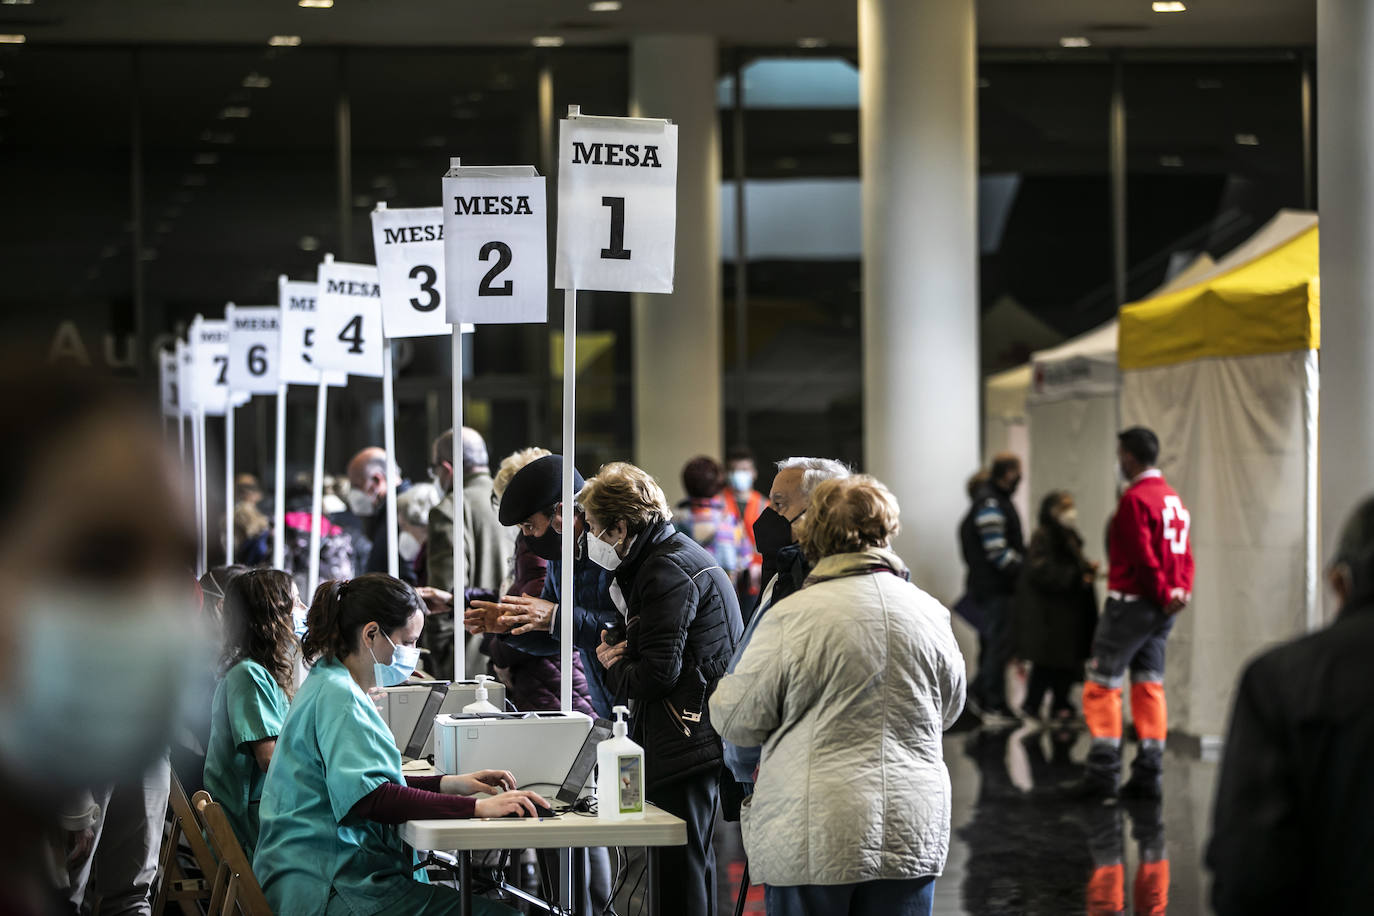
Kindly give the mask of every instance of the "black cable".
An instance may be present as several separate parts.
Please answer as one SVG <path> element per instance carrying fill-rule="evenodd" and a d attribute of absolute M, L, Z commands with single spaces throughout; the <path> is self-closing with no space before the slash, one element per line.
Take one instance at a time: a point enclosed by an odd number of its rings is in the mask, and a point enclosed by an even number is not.
<path fill-rule="evenodd" d="M 615 846 L 615 850 L 617 862 L 615 876 L 612 881 L 612 889 L 607 902 L 600 915 L 605 916 L 614 912 L 614 904 L 623 889 L 628 873 L 628 859 L 624 856 L 622 847 Z"/>

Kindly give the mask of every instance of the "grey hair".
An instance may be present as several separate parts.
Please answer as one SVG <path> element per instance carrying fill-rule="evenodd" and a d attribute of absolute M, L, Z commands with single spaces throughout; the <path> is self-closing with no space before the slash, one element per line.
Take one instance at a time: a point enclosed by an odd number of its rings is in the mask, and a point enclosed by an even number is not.
<path fill-rule="evenodd" d="M 428 523 L 429 513 L 442 499 L 442 495 L 435 485 L 427 483 L 420 483 L 414 485 L 396 497 L 398 521 L 420 527 L 425 527 Z"/>
<path fill-rule="evenodd" d="M 821 483 L 827 480 L 848 478 L 852 472 L 844 463 L 834 459 L 807 457 L 790 457 L 776 463 L 776 467 L 779 472 L 794 469 L 803 469 L 803 474 L 800 488 L 802 497 L 808 500 L 816 487 Z"/>
<path fill-rule="evenodd" d="M 462 461 L 464 475 L 478 469 L 485 469 L 489 467 L 489 455 L 487 446 L 482 436 L 474 429 L 464 426 L 461 433 Z"/>

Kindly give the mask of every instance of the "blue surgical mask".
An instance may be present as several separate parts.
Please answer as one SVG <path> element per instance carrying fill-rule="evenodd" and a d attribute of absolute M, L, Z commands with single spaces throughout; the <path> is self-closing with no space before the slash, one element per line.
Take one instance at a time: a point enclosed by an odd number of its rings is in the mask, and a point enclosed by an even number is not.
<path fill-rule="evenodd" d="M 307 624 L 308 608 L 302 604 L 298 603 L 293 609 L 293 624 L 295 635 L 300 639 L 304 639 L 308 629 Z"/>
<path fill-rule="evenodd" d="M 213 642 L 194 619 L 189 585 L 184 591 L 168 587 L 120 591 L 62 588 L 37 589 L 22 598 L 16 614 L 18 651 L 0 703 L 0 778 L 39 795 L 61 795 L 82 787 L 111 783 L 135 776 L 168 748 L 174 725 L 197 716 L 195 711 L 210 700 L 208 692 L 196 689 L 197 674 L 213 666 Z"/>
<path fill-rule="evenodd" d="M 404 683 L 413 673 L 418 663 L 420 652 L 419 647 L 397 646 L 385 633 L 381 633 L 393 647 L 393 660 L 388 666 L 378 662 L 374 653 L 374 677 L 377 687 L 393 687 Z"/>
<path fill-rule="evenodd" d="M 740 494 L 744 494 L 750 491 L 754 485 L 755 477 L 754 473 L 748 470 L 742 469 L 731 470 L 729 474 L 730 485 L 735 492 Z"/>

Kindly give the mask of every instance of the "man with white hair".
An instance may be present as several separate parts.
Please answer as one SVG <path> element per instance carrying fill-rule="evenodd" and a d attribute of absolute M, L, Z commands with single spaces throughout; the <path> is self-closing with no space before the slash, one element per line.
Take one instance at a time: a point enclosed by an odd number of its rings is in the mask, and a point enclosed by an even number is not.
<path fill-rule="evenodd" d="M 486 442 L 476 430 L 463 426 L 461 436 L 462 523 L 464 527 L 464 582 L 454 582 L 453 545 L 455 518 L 455 492 L 459 484 L 454 462 L 454 444 L 452 431 L 446 431 L 434 442 L 431 451 L 431 470 L 438 486 L 445 492 L 443 500 L 430 511 L 427 547 L 427 585 L 460 596 L 474 590 L 496 595 L 513 562 L 514 536 L 512 530 L 501 525 L 492 502 L 492 479 Z M 431 652 L 433 669 L 440 672 L 452 671 L 453 621 L 446 613 L 428 620 L 423 638 Z"/>
<path fill-rule="evenodd" d="M 769 496 L 769 506 L 764 509 L 754 526 L 755 543 L 763 559 L 763 579 L 766 583 L 757 607 L 749 619 L 727 671 L 733 671 L 766 611 L 773 605 L 800 589 L 811 570 L 797 542 L 794 526 L 807 510 L 812 492 L 822 481 L 849 477 L 851 472 L 843 463 L 833 459 L 804 457 L 792 457 L 776 463 L 777 471 Z M 752 787 L 761 755 L 761 747 L 740 747 L 724 741 L 724 758 L 736 779 L 748 790 Z"/>

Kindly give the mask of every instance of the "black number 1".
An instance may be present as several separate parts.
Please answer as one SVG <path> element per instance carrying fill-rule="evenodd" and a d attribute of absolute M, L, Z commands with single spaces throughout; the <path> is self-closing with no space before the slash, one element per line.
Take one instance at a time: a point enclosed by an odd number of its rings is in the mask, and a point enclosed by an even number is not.
<path fill-rule="evenodd" d="M 601 250 L 601 259 L 631 260 L 631 251 L 624 247 L 624 231 L 625 199 L 621 197 L 602 196 L 602 205 L 611 209 L 611 219 L 609 247 Z"/>

